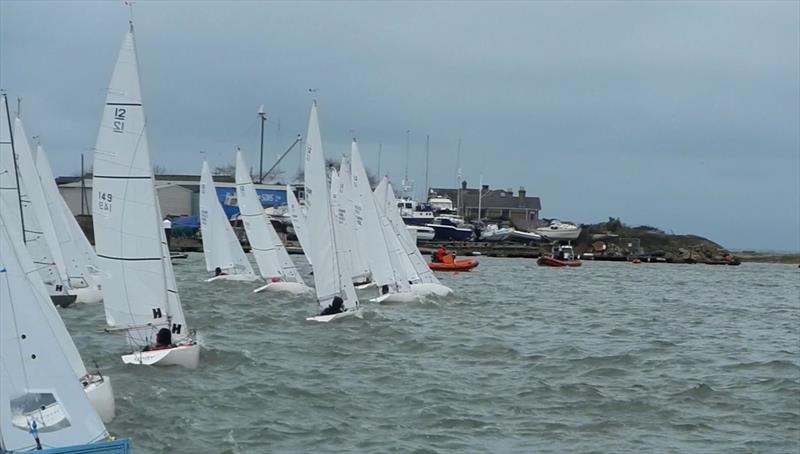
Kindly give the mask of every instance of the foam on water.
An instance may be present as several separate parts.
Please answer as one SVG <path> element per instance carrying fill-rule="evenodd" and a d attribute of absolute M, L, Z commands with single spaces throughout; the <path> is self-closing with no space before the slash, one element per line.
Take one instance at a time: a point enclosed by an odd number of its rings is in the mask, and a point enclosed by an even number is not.
<path fill-rule="evenodd" d="M 198 331 L 202 349 L 199 369 L 124 367 L 118 356 L 126 351 L 124 338 L 102 333 L 103 311 L 99 305 L 77 305 L 60 311 L 88 366 L 96 360 L 103 372 L 112 376 L 117 398 L 117 416 L 108 429 L 118 436 L 132 437 L 137 453 L 369 452 L 692 451 L 796 451 L 800 436 L 800 277 L 795 266 L 746 264 L 730 267 L 587 262 L 579 269 L 538 268 L 532 260 L 483 258 L 474 272 L 441 275 L 442 283 L 456 290 L 456 297 L 403 305 L 379 306 L 366 301 L 371 291 L 363 291 L 364 318 L 346 318 L 326 325 L 303 320 L 319 310 L 312 297 L 251 292 L 259 283 L 206 282 L 202 255 L 192 254 L 175 269 L 187 320 Z M 301 256 L 294 256 L 306 277 L 309 270 Z"/>

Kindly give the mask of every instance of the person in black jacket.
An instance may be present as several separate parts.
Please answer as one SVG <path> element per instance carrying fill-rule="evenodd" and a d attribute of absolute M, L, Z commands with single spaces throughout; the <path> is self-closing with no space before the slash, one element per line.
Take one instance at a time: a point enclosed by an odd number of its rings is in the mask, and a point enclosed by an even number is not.
<path fill-rule="evenodd" d="M 324 308 L 320 315 L 331 315 L 339 313 L 344 312 L 343 302 L 344 304 L 343 298 L 336 296 L 328 307 Z"/>

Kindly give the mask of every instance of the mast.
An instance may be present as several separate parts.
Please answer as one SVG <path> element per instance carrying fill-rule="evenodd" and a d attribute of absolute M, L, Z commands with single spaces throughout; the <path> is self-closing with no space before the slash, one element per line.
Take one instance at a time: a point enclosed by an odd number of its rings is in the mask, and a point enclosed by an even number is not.
<path fill-rule="evenodd" d="M 258 180 L 259 184 L 263 183 L 263 164 L 264 142 L 264 130 L 265 122 L 267 118 L 264 111 L 264 107 L 265 106 L 261 105 L 258 112 L 261 122 L 260 141 L 260 153 L 259 174 L 259 178 Z"/>
<path fill-rule="evenodd" d="M 457 154 L 457 213 L 461 216 L 461 200 L 462 196 L 461 183 L 462 181 L 461 164 L 460 158 L 461 154 L 461 142 L 462 144 L 461 138 L 458 139 Z"/>
<path fill-rule="evenodd" d="M 481 174 L 479 178 L 479 184 L 478 205 L 478 222 L 480 223 L 482 219 L 481 218 L 481 206 L 483 195 L 482 174 Z"/>
<path fill-rule="evenodd" d="M 379 143 L 378 152 L 378 176 L 380 179 L 381 175 L 381 163 L 382 147 L 382 143 Z"/>
<path fill-rule="evenodd" d="M 425 193 L 423 197 L 424 198 L 423 202 L 426 202 L 429 195 L 429 166 L 430 144 L 430 135 L 426 135 L 426 155 L 425 178 Z"/>
<path fill-rule="evenodd" d="M 85 184 L 84 159 L 84 155 L 85 154 L 81 153 L 81 215 L 85 215 Z"/>
<path fill-rule="evenodd" d="M 402 181 L 403 186 L 403 190 L 406 196 L 408 196 L 409 185 L 408 172 L 409 159 L 410 141 L 410 130 L 406 130 L 406 140 L 405 147 L 406 145 L 405 154 L 405 169 L 403 183 Z"/>
<path fill-rule="evenodd" d="M 10 143 L 12 151 L 12 160 L 13 160 L 18 202 L 18 206 L 19 208 L 23 242 L 27 242 L 22 200 L 18 166 L 16 156 L 16 152 L 14 144 L 13 129 L 11 126 L 10 113 L 8 107 L 7 97 L 5 93 L 2 95 L 5 107 L 9 132 Z"/>

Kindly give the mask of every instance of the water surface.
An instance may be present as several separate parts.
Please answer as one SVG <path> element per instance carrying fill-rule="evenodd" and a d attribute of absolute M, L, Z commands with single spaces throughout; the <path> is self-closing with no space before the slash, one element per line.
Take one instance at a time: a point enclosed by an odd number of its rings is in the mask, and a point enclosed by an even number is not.
<path fill-rule="evenodd" d="M 250 293 L 258 284 L 218 282 L 206 284 L 203 257 L 194 253 L 174 263 L 188 324 L 198 330 L 202 351 L 198 370 L 124 366 L 118 356 L 126 351 L 124 339 L 102 333 L 102 307 L 85 305 L 60 311 L 88 367 L 95 361 L 112 380 L 117 400 L 117 417 L 107 428 L 118 437 L 132 437 L 136 453 L 379 452 L 690 452 L 797 452 L 800 441 L 800 272 L 795 265 L 744 264 L 738 267 L 587 262 L 579 269 L 541 268 L 533 260 L 484 258 L 474 272 L 438 275 L 457 292 L 455 298 L 402 305 L 377 305 L 364 301 L 364 319 L 348 318 L 324 325 L 303 320 L 317 310 L 312 298 Z M 294 256 L 307 277 L 309 269 L 301 256 Z"/>

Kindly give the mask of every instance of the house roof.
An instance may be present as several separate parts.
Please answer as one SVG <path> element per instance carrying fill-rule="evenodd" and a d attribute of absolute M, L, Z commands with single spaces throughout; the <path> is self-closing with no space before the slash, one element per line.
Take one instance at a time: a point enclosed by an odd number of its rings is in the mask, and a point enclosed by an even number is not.
<path fill-rule="evenodd" d="M 488 189 L 483 191 L 483 196 L 481 202 L 481 208 L 520 209 L 541 210 L 541 202 L 539 197 L 531 197 L 524 194 L 521 198 L 519 193 L 515 195 L 513 191 L 509 191 L 501 189 Z M 461 189 L 461 197 L 465 207 L 477 207 L 480 190 L 476 188 Z M 431 188 L 430 192 L 443 196 L 449 197 L 455 203 L 458 198 L 459 189 L 455 188 Z"/>

